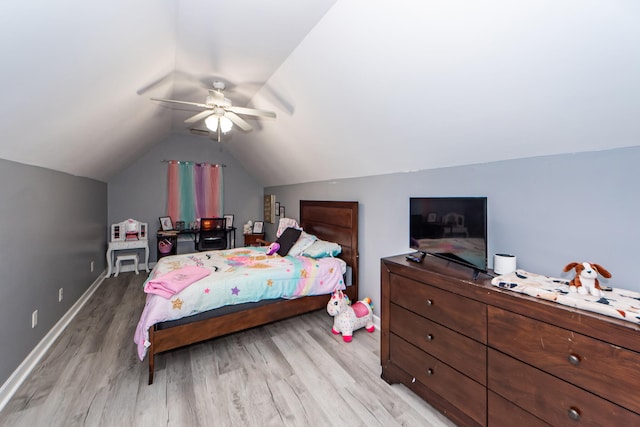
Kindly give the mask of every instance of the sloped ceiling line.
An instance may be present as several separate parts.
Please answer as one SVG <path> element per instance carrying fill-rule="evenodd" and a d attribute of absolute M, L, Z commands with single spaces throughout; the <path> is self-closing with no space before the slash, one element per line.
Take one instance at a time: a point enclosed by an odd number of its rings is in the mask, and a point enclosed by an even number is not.
<path fill-rule="evenodd" d="M 132 3 L 120 0 L 98 4 L 74 3 L 74 13 L 63 13 L 66 0 L 55 0 L 34 6 L 27 2 L 3 2 L 0 44 L 5 59 L 0 75 L 4 84 L 0 112 L 0 157 L 107 182 L 160 141 L 191 132 L 183 122 L 193 111 L 167 108 L 150 101 L 150 97 L 203 100 L 213 79 L 222 79 L 232 88 L 234 105 L 273 110 L 279 115 L 274 121 L 254 121 L 253 133 L 234 132 L 222 145 L 265 186 L 290 184 L 581 151 L 594 151 L 637 145 L 640 140 L 640 86 L 636 83 L 640 70 L 640 9 L 631 1 L 542 0 L 523 4 L 505 0 L 397 2 L 353 0 L 278 1 L 142 0 Z"/>

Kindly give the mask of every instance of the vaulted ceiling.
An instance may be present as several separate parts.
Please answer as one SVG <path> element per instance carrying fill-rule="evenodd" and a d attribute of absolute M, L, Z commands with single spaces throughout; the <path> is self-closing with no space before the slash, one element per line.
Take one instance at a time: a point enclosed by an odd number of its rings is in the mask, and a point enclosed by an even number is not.
<path fill-rule="evenodd" d="M 235 129 L 220 142 L 201 136 L 202 144 L 221 144 L 266 186 L 399 172 L 506 159 L 633 146 L 640 142 L 640 5 L 630 0 L 543 0 L 529 3 L 506 0 L 395 1 L 333 0 L 243 0 L 116 0 L 96 2 L 77 0 L 13 1 L 0 4 L 1 97 L 0 102 L 0 158 L 106 181 L 160 141 L 190 130 L 183 120 L 200 110 L 150 101 L 151 96 L 202 102 L 215 79 L 227 83 L 226 95 L 235 105 L 274 110 L 277 119 L 249 120 L 255 130 L 247 134 Z"/>

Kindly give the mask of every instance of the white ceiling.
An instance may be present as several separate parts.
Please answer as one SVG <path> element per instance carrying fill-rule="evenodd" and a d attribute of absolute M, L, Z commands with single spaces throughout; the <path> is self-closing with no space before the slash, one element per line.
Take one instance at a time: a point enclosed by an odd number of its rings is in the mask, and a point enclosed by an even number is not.
<path fill-rule="evenodd" d="M 0 4 L 0 40 L 2 95 L 0 102 L 0 157 L 106 181 L 170 134 L 189 132 L 183 120 L 198 111 L 150 101 L 150 96 L 202 102 L 213 80 L 226 81 L 233 104 L 275 110 L 278 119 L 249 120 L 256 130 L 245 134 L 236 129 L 221 143 L 266 186 L 381 174 L 508 159 L 640 145 L 640 3 L 634 0 L 543 0 L 517 3 L 510 0 L 397 0 L 393 2 L 377 0 L 273 0 L 153 0 L 88 2 L 80 0 L 13 1 Z M 219 144 L 204 136 L 202 143 Z"/>

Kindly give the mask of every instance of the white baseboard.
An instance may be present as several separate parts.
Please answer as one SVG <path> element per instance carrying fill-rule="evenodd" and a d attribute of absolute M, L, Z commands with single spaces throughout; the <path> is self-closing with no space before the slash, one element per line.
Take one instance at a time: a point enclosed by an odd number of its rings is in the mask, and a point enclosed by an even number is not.
<path fill-rule="evenodd" d="M 128 263 L 126 264 L 121 266 L 120 271 L 120 273 L 127 272 L 133 272 L 135 271 L 135 267 L 133 263 Z M 148 275 L 145 268 L 145 264 L 144 263 L 140 263 L 139 265 L 138 263 L 138 268 L 139 274 L 143 274 Z M 149 270 L 151 270 L 156 263 L 150 261 L 149 264 Z M 115 266 L 112 272 L 112 276 L 115 276 Z"/>
<path fill-rule="evenodd" d="M 379 316 L 373 315 L 373 317 L 374 325 L 376 329 L 381 330 L 381 320 Z"/>
<path fill-rule="evenodd" d="M 103 281 L 105 277 L 105 271 L 103 271 L 87 290 L 49 331 L 24 360 L 0 388 L 0 412 L 3 409 L 17 390 L 56 339 L 64 330 L 70 322 L 73 319 Z"/>

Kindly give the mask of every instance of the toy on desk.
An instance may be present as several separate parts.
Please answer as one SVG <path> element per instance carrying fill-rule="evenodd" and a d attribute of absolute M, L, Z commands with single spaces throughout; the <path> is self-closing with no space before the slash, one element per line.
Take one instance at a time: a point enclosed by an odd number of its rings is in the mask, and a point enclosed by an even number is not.
<path fill-rule="evenodd" d="M 570 291 L 585 295 L 589 294 L 596 297 L 603 297 L 602 289 L 597 278 L 598 274 L 602 275 L 605 278 L 610 278 L 613 276 L 605 268 L 597 264 L 584 262 L 582 263 L 572 262 L 564 267 L 563 271 L 567 272 L 575 268 L 576 273 L 575 277 L 569 282 L 569 286 Z"/>
<path fill-rule="evenodd" d="M 334 323 L 332 329 L 332 333 L 337 335 L 341 333 L 344 342 L 352 342 L 353 331 L 363 327 L 369 332 L 374 332 L 375 328 L 373 324 L 373 312 L 370 298 L 366 298 L 351 305 L 348 296 L 341 291 L 335 291 L 327 305 L 327 310 L 328 314 L 334 317 Z"/>
<path fill-rule="evenodd" d="M 172 251 L 173 246 L 172 242 L 168 239 L 164 239 L 158 242 L 158 249 L 160 253 L 164 254 L 168 254 Z"/>

